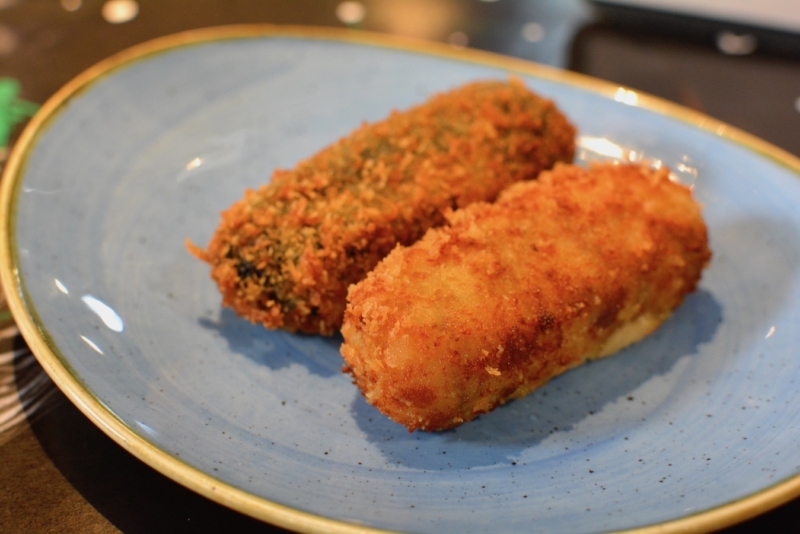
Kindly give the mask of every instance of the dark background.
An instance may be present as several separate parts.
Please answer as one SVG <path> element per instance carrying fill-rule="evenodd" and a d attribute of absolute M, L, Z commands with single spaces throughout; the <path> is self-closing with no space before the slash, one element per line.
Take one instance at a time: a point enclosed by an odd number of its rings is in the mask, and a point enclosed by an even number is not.
<path fill-rule="evenodd" d="M 0 0 L 0 77 L 18 81 L 20 99 L 41 104 L 70 79 L 105 57 L 142 41 L 192 28 L 239 23 L 270 23 L 343 27 L 395 34 L 477 48 L 578 71 L 677 102 L 744 129 L 800 157 L 800 35 L 735 23 L 630 9 L 579 0 L 363 0 L 363 21 L 342 21 L 340 2 L 324 0 L 138 0 L 136 16 L 124 22 L 109 22 L 108 2 L 101 0 Z M 17 350 L 15 360 L 17 389 L 28 387 L 28 421 L 12 440 L 0 441 L 0 532 L 112 532 L 118 529 L 127 533 L 174 532 L 283 532 L 199 497 L 136 460 L 99 431 L 50 384 L 18 336 L 10 341 Z M 800 499 L 730 529 L 725 532 L 796 532 L 800 517 Z M 12 128 L 10 145 L 22 127 Z M 0 150 L 0 169 L 8 153 Z"/>

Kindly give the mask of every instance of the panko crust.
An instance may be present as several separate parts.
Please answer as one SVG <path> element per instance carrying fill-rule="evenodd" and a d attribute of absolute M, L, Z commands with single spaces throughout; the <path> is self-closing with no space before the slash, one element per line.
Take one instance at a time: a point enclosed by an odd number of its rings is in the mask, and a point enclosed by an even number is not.
<path fill-rule="evenodd" d="M 670 180 L 668 170 L 629 165 L 599 164 L 587 169 L 563 164 L 541 174 L 537 181 L 514 184 L 502 193 L 495 204 L 477 203 L 448 215 L 449 226 L 432 229 L 415 245 L 395 248 L 363 281 L 350 287 L 342 334 L 346 340 L 341 349 L 348 370 L 370 404 L 409 429 L 440 430 L 454 427 L 513 398 L 524 396 L 556 375 L 591 358 L 605 356 L 651 333 L 694 290 L 711 256 L 701 211 L 688 188 Z"/>
<path fill-rule="evenodd" d="M 244 198 L 222 213 L 222 220 L 205 251 L 189 243 L 189 251 L 211 265 L 211 275 L 222 293 L 223 305 L 233 308 L 238 315 L 267 327 L 330 335 L 341 327 L 348 285 L 358 281 L 398 244 L 410 244 L 422 236 L 428 228 L 445 223 L 444 211 L 479 201 L 493 201 L 503 188 L 516 181 L 532 179 L 559 161 L 572 161 L 575 129 L 550 101 L 535 95 L 518 80 L 476 82 L 437 96 L 406 112 L 394 112 L 384 121 L 365 125 L 290 170 L 276 170 L 270 184 L 246 192 Z"/>

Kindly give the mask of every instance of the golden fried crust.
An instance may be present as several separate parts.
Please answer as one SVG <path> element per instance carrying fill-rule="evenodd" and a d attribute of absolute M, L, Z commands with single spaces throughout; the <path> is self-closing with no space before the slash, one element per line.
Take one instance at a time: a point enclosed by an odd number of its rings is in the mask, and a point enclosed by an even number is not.
<path fill-rule="evenodd" d="M 222 215 L 222 220 L 206 251 L 188 244 L 194 254 L 210 264 L 225 305 L 233 308 L 239 315 L 268 327 L 330 335 L 340 327 L 349 285 L 362 279 L 397 244 L 409 244 L 421 237 L 428 228 L 445 222 L 444 211 L 482 200 L 491 202 L 507 184 L 536 177 L 540 171 L 573 158 L 575 130 L 554 105 L 530 92 L 519 80 L 473 83 L 436 97 L 420 106 L 359 129 L 289 171 L 276 171 L 270 184 L 249 192 Z"/>
<path fill-rule="evenodd" d="M 453 427 L 514 398 L 525 395 L 554 376 L 590 358 L 604 356 L 647 335 L 666 319 L 687 293 L 694 290 L 711 255 L 700 208 L 687 188 L 671 181 L 667 169 L 655 170 L 634 166 L 603 164 L 587 169 L 561 164 L 535 181 L 511 185 L 494 204 L 477 203 L 448 215 L 450 226 L 433 229 L 411 247 L 397 247 L 363 281 L 350 287 L 342 332 L 345 342 L 340 350 L 355 381 L 371 405 L 410 429 L 438 430 Z"/>

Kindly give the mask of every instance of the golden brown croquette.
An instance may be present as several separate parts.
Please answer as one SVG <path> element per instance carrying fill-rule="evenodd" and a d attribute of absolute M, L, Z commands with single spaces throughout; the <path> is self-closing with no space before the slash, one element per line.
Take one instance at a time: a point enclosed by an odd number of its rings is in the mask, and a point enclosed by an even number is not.
<path fill-rule="evenodd" d="M 345 340 L 341 350 L 349 371 L 369 403 L 408 429 L 439 430 L 454 427 L 530 391 L 584 360 L 609 355 L 649 334 L 670 315 L 688 293 L 694 290 L 710 257 L 706 227 L 689 189 L 670 180 L 667 169 L 655 170 L 638 166 L 603 164 L 588 169 L 561 164 L 532 181 L 510 185 L 494 204 L 476 203 L 448 215 L 449 225 L 429 230 L 421 240 L 408 247 L 397 246 L 364 280 L 350 288 L 342 333 Z"/>

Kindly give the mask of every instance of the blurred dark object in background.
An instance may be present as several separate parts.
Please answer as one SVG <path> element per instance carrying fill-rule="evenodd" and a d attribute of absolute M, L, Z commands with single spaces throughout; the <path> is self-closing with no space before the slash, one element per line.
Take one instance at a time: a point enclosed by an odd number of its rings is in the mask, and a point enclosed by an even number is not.
<path fill-rule="evenodd" d="M 761 2 L 734 0 L 723 2 L 716 0 L 702 0 L 675 2 L 660 0 L 625 0 L 621 1 L 603 0 L 594 0 L 598 16 L 606 24 L 620 30 L 668 35 L 678 39 L 716 47 L 724 54 L 737 55 L 747 55 L 755 52 L 788 57 L 796 59 L 800 58 L 800 5 L 794 0 L 765 0 Z"/>
<path fill-rule="evenodd" d="M 743 2 L 696 1 L 692 7 L 680 8 L 687 2 L 674 2 L 671 11 L 641 8 L 646 5 L 669 6 L 670 2 L 652 0 L 596 1 L 596 22 L 584 26 L 574 38 L 569 68 L 674 101 L 712 116 L 758 136 L 800 156 L 800 3 L 794 2 L 794 11 L 785 15 L 782 22 L 777 8 L 789 3 L 785 0 L 766 0 L 757 24 L 741 22 L 745 15 L 733 9 Z M 703 17 L 686 14 L 691 11 L 702 13 L 704 8 L 708 15 Z M 707 18 L 713 13 L 718 18 Z"/>
<path fill-rule="evenodd" d="M 800 61 L 783 56 L 761 53 L 750 55 L 726 55 L 707 43 L 681 39 L 661 32 L 647 31 L 640 28 L 621 31 L 613 25 L 602 22 L 584 27 L 573 40 L 570 69 L 620 84 L 676 102 L 719 119 L 758 136 L 796 155 L 800 155 Z"/>

